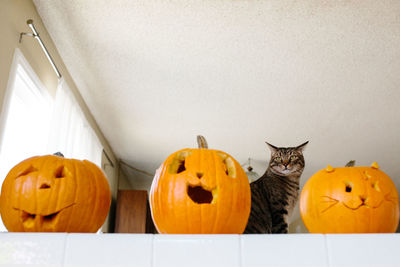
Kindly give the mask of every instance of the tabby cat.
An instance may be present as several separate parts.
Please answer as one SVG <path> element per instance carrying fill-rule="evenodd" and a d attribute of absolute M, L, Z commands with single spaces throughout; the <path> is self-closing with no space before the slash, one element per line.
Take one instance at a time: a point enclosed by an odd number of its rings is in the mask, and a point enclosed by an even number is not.
<path fill-rule="evenodd" d="M 267 143 L 271 151 L 271 159 L 268 167 L 265 173 L 257 180 L 251 183 L 251 213 L 244 233 L 288 233 L 288 219 L 292 212 L 298 198 L 300 177 L 303 171 L 305 164 L 303 155 L 303 151 L 308 141 L 296 147 L 279 148 Z"/>

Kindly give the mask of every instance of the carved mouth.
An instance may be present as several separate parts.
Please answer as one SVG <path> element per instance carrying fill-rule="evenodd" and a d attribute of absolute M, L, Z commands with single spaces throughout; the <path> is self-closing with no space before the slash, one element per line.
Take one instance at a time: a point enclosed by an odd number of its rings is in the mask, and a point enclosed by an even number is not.
<path fill-rule="evenodd" d="M 194 202 L 198 204 L 208 204 L 212 203 L 216 194 L 216 189 L 209 190 L 200 185 L 192 186 L 194 185 L 188 185 L 187 188 L 187 193 L 190 199 Z"/>
<path fill-rule="evenodd" d="M 36 214 L 30 213 L 22 209 L 19 209 L 14 207 L 15 210 L 19 211 L 20 215 L 20 218 L 24 227 L 28 228 L 32 228 L 34 225 L 37 219 L 40 225 L 45 225 L 52 226 L 55 222 L 59 214 L 66 209 L 76 204 L 74 203 L 71 204 L 53 213 L 49 214 L 41 215 L 43 214 Z"/>
<path fill-rule="evenodd" d="M 345 207 L 352 210 L 357 210 L 362 207 L 364 206 L 366 207 L 375 209 L 381 206 L 383 202 L 383 199 L 378 205 L 374 206 L 370 206 L 364 203 L 364 202 L 359 205 L 356 207 L 351 207 L 343 202 L 342 202 Z"/>

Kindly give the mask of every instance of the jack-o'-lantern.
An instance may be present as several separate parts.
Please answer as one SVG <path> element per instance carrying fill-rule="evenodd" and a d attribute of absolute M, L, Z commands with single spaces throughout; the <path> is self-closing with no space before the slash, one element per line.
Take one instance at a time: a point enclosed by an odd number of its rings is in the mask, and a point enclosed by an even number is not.
<path fill-rule="evenodd" d="M 325 169 L 318 172 L 309 179 L 303 188 L 300 199 L 300 210 L 303 221 L 308 230 L 312 233 L 390 233 L 395 232 L 398 225 L 399 217 L 399 213 L 398 194 L 395 186 L 390 177 L 380 170 L 377 164 L 373 163 L 371 167 L 347 167 L 333 168 L 329 166 Z"/>
<path fill-rule="evenodd" d="M 250 212 L 251 199 L 248 178 L 240 165 L 233 157 L 222 151 L 208 149 L 204 137 L 198 136 L 199 149 L 183 149 L 170 155 L 156 172 L 152 185 L 150 195 L 150 203 L 153 220 L 159 233 L 182 234 L 213 234 L 224 233 L 239 234 L 244 232 Z"/>
<path fill-rule="evenodd" d="M 4 224 L 9 231 L 16 232 L 96 232 L 104 222 L 108 213 L 111 201 L 110 187 L 101 169 L 94 164 L 86 160 L 67 159 L 57 155 L 47 155 L 29 158 L 21 162 L 11 169 L 3 183 L 0 198 L 0 212 Z"/>

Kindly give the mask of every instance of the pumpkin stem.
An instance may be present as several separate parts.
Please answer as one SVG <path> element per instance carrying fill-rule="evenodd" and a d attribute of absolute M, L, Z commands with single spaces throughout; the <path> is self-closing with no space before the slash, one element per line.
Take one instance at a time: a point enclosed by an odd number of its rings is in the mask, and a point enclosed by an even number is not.
<path fill-rule="evenodd" d="M 356 160 L 355 162 L 355 160 L 351 160 L 344 166 L 347 167 L 354 167 L 355 165 Z"/>
<path fill-rule="evenodd" d="M 54 155 L 62 157 L 64 157 L 64 156 L 61 152 L 57 152 L 52 155 Z"/>
<path fill-rule="evenodd" d="M 198 135 L 197 138 L 198 148 L 201 148 L 208 149 L 208 145 L 206 140 L 205 137 L 204 137 L 200 135 Z"/>

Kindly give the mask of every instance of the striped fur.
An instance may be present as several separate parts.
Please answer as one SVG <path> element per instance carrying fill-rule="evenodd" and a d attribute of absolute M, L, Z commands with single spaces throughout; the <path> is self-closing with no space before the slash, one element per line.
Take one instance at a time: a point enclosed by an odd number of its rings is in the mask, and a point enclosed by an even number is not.
<path fill-rule="evenodd" d="M 268 167 L 264 175 L 257 180 L 251 183 L 251 211 L 248 223 L 244 233 L 288 233 L 288 219 L 292 212 L 298 198 L 300 177 L 304 169 L 305 163 L 303 155 L 303 150 L 308 142 L 297 147 L 279 148 L 267 143 L 271 150 L 271 159 Z"/>

